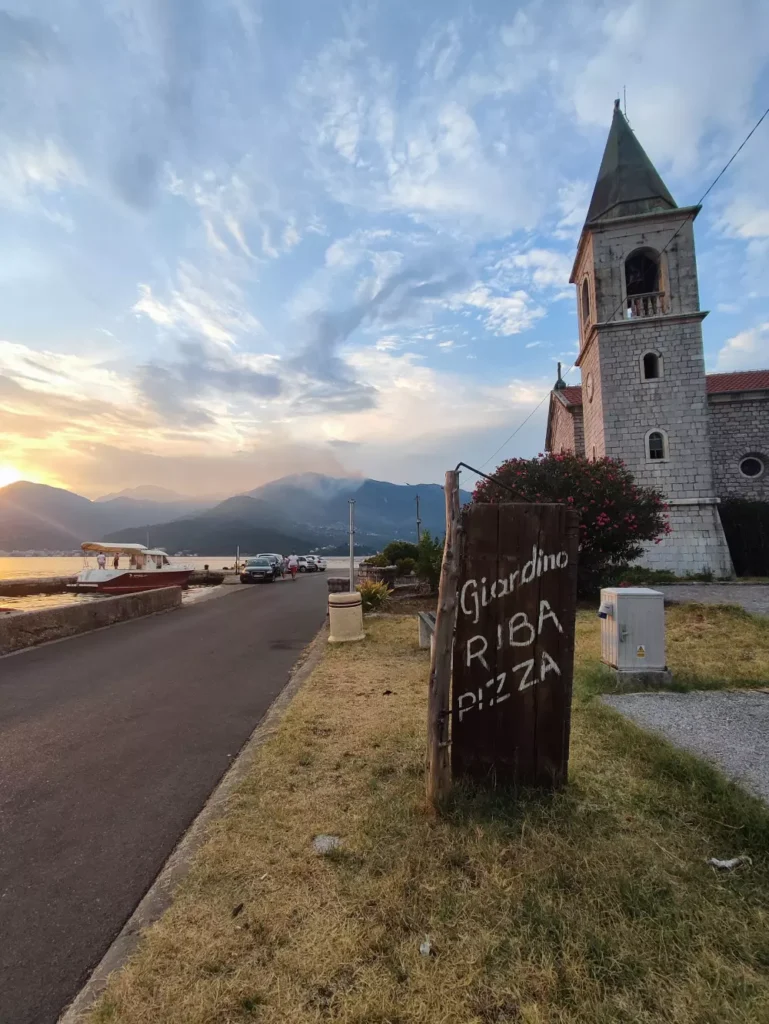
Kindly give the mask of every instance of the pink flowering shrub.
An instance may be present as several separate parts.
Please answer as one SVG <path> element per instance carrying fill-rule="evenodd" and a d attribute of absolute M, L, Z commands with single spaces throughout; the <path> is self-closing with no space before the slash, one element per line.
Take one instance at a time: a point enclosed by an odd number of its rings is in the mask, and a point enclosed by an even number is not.
<path fill-rule="evenodd" d="M 591 461 L 584 456 L 568 453 L 541 454 L 532 460 L 514 458 L 503 462 L 492 475 L 512 489 L 512 494 L 487 480 L 480 480 L 473 493 L 473 502 L 552 502 L 565 504 L 579 513 L 580 546 L 579 551 L 579 593 L 593 596 L 598 587 L 617 569 L 641 556 L 643 542 L 659 542 L 670 530 L 663 497 L 659 491 L 638 485 L 622 461 L 608 458 Z"/>

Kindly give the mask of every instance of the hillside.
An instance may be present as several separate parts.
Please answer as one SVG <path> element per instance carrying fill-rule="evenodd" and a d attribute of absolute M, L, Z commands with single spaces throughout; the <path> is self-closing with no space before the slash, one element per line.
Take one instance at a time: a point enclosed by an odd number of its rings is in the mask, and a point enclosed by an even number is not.
<path fill-rule="evenodd" d="M 400 485 L 369 479 L 327 477 L 319 474 L 300 474 L 273 481 L 246 494 L 236 495 L 211 507 L 202 501 L 171 496 L 171 500 L 161 501 L 125 495 L 157 493 L 159 489 L 135 488 L 121 495 L 93 501 L 63 489 L 19 481 L 0 490 L 0 550 L 65 550 L 77 548 L 85 540 L 117 540 L 146 543 L 148 535 L 151 543 L 172 551 L 195 550 L 205 554 L 231 554 L 239 544 L 243 550 L 271 550 L 344 549 L 348 539 L 349 499 L 355 500 L 356 544 L 360 550 L 376 550 L 392 539 L 416 539 L 416 494 L 420 498 L 422 528 L 440 536 L 444 529 L 444 497 L 442 487 L 436 484 Z M 471 496 L 462 491 L 462 502 Z"/>
<path fill-rule="evenodd" d="M 188 499 L 167 502 L 119 497 L 93 501 L 67 490 L 23 481 L 0 488 L 0 550 L 76 550 L 84 540 L 101 540 L 106 534 L 125 528 L 142 526 L 146 537 L 146 526 L 175 519 L 201 511 L 206 505 Z"/>

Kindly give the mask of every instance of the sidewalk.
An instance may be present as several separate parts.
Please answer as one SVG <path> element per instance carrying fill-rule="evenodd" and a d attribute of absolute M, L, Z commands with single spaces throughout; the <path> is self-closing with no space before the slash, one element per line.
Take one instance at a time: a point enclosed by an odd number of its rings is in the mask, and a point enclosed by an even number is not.
<path fill-rule="evenodd" d="M 763 806 L 700 762 L 637 729 L 587 695 L 579 665 L 573 720 L 571 780 L 567 790 L 551 799 L 458 791 L 443 815 L 432 816 L 423 805 L 427 658 L 418 648 L 413 616 L 368 618 L 365 643 L 327 648 L 323 660 L 295 699 L 277 735 L 260 750 L 227 815 L 212 829 L 170 911 L 149 931 L 129 968 L 117 975 L 89 1019 L 90 1024 L 214 1024 L 228 1022 L 383 1024 L 612 1024 L 623 1021 L 734 1024 L 769 1018 L 765 908 L 769 899 L 769 819 Z M 754 867 L 719 876 L 704 861 L 741 853 L 752 854 Z M 339 846 L 322 855 L 312 843 L 317 836 L 338 836 Z M 581 630 L 595 632 L 595 615 L 583 612 Z"/>

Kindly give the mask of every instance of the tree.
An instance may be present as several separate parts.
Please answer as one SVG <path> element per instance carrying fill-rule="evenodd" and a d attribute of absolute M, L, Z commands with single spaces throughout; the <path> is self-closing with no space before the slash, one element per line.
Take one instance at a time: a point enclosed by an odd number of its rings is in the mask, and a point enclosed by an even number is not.
<path fill-rule="evenodd" d="M 437 590 L 440 577 L 444 545 L 442 540 L 434 539 L 429 531 L 425 530 L 417 546 L 418 552 L 415 571 L 418 578 L 429 585 L 431 591 Z"/>
<path fill-rule="evenodd" d="M 399 540 L 394 540 L 386 545 L 383 551 L 384 556 L 388 559 L 387 565 L 395 564 L 404 559 L 412 559 L 416 561 L 419 553 L 417 545 L 410 542 Z"/>
<path fill-rule="evenodd" d="M 659 543 L 664 535 L 670 533 L 663 496 L 659 491 L 638 485 L 622 461 L 608 457 L 593 461 L 573 453 L 549 453 L 530 460 L 512 458 L 501 464 L 493 475 L 509 488 L 512 493 L 487 480 L 481 480 L 473 493 L 473 502 L 554 502 L 563 504 L 579 512 L 579 556 L 578 587 L 581 595 L 593 595 L 609 572 L 638 558 L 643 553 L 643 544 L 650 542 Z"/>

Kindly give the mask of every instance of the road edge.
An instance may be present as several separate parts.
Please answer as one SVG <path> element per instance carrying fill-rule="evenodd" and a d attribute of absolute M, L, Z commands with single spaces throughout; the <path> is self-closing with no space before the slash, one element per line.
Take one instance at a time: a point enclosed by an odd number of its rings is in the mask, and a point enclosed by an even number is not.
<path fill-rule="evenodd" d="M 204 842 L 209 825 L 224 814 L 230 797 L 247 773 L 260 747 L 275 735 L 290 704 L 321 660 L 329 627 L 325 623 L 303 651 L 289 673 L 287 682 L 256 726 L 236 757 L 170 855 L 152 884 L 71 1003 L 58 1018 L 57 1024 L 79 1024 L 105 989 L 110 976 L 124 966 L 137 947 L 144 930 L 157 921 L 171 904 L 176 888 L 189 871 L 193 858 Z"/>

